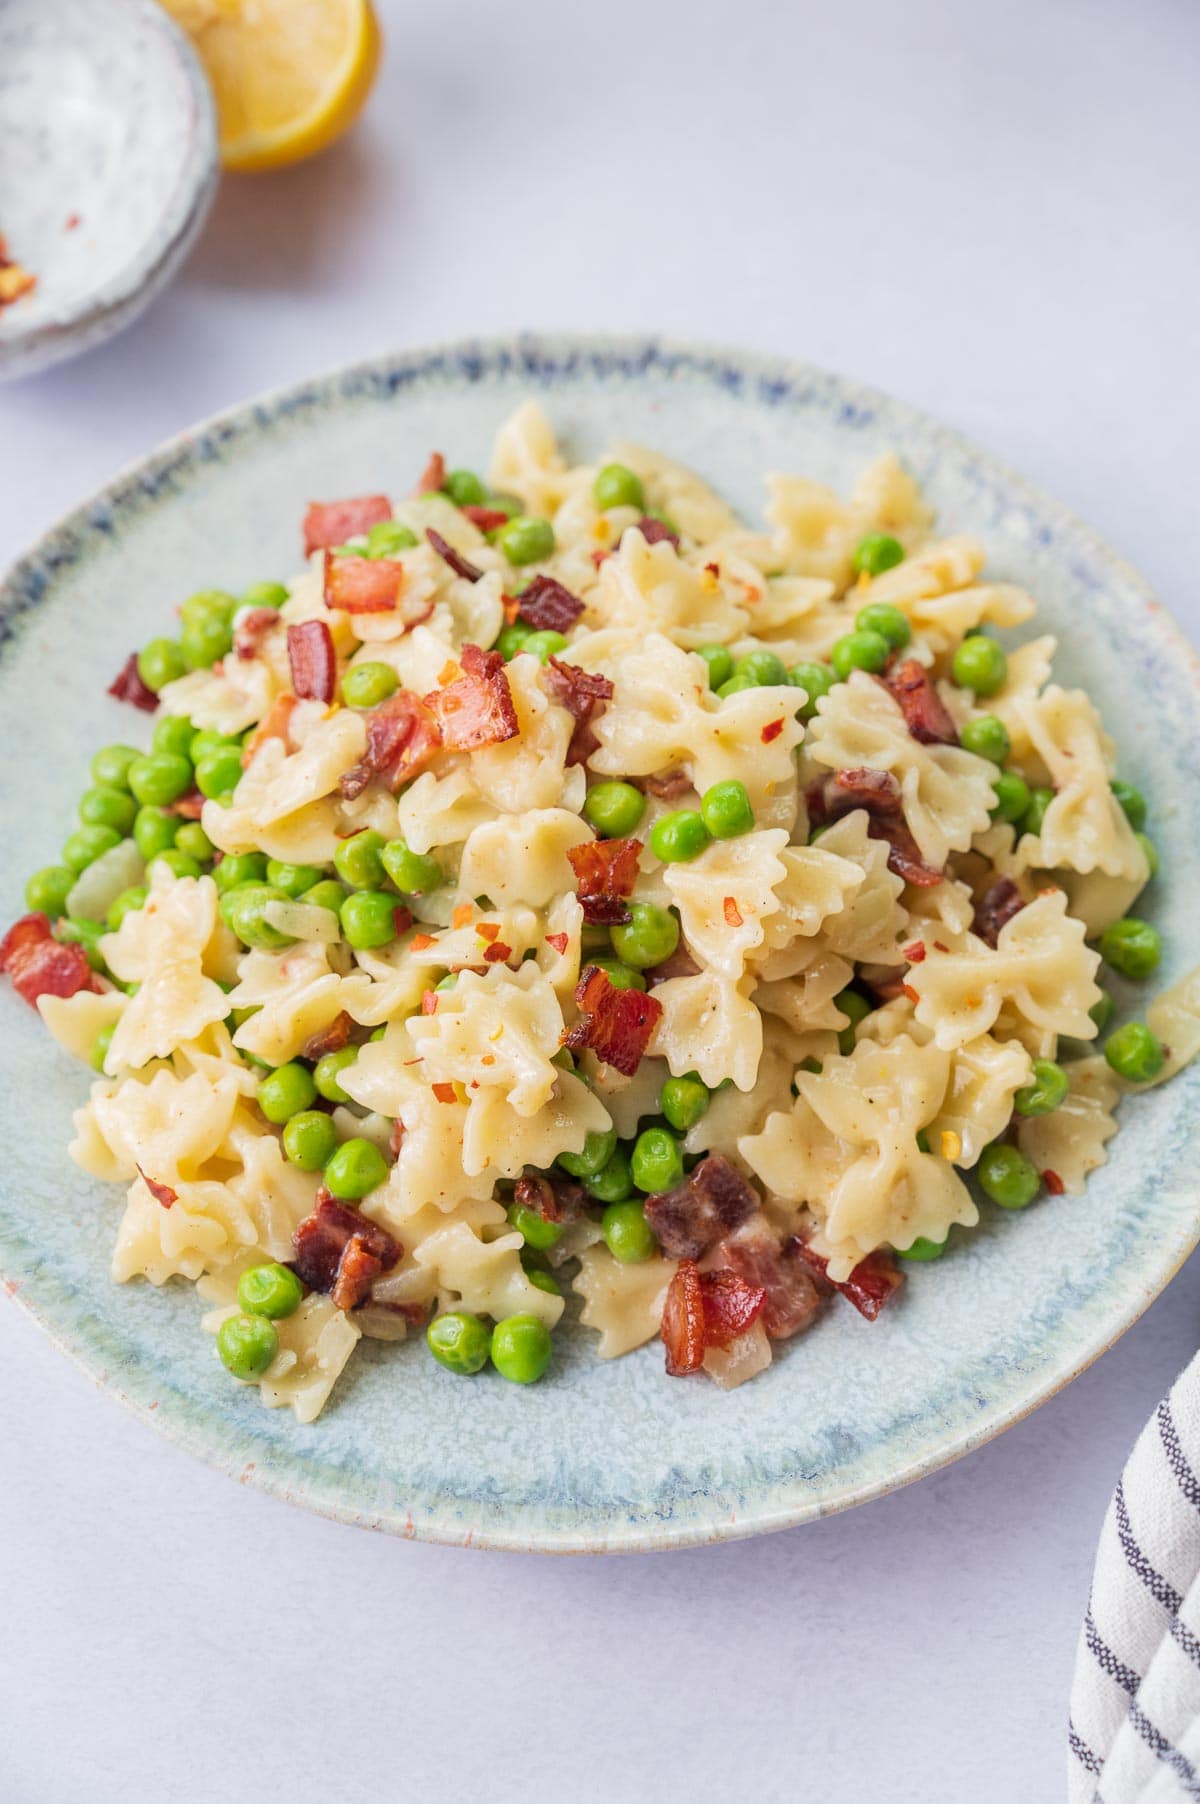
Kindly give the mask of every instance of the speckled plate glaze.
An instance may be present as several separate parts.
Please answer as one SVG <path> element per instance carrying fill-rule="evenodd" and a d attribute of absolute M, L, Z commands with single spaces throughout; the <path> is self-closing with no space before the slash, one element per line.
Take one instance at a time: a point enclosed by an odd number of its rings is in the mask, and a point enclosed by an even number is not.
<path fill-rule="evenodd" d="M 12 1072 L 2 1092 L 6 1155 L 0 1177 L 0 1262 L 13 1293 L 106 1389 L 201 1458 L 267 1491 L 343 1520 L 448 1543 L 567 1552 L 676 1547 L 784 1527 L 863 1501 L 931 1472 L 1010 1425 L 1076 1375 L 1138 1317 L 1198 1240 L 1196 1181 L 1199 1067 L 1125 1107 L 1123 1128 L 1084 1198 L 1046 1198 L 1016 1218 L 996 1211 L 941 1264 L 913 1269 L 901 1303 L 874 1325 L 834 1307 L 759 1379 L 727 1396 L 706 1382 L 666 1380 L 657 1343 L 613 1364 L 596 1361 L 587 1330 L 563 1331 L 550 1377 L 528 1391 L 485 1376 L 467 1383 L 438 1369 L 419 1344 L 361 1351 L 321 1419 L 307 1429 L 231 1382 L 218 1364 L 191 1287 L 112 1286 L 106 1268 L 122 1198 L 79 1174 L 67 1160 L 68 1117 L 86 1083 L 7 987 L 0 996 L 0 1036 Z M 1071 515 L 940 425 L 898 403 L 802 365 L 645 339 L 540 338 L 456 345 L 369 362 L 250 404 L 174 440 L 70 516 L 13 570 L 1 595 L 0 703 L 7 744 L 3 916 L 20 912 L 20 875 L 57 854 L 95 745 L 138 733 L 139 717 L 105 697 L 104 683 L 189 590 L 213 584 L 234 588 L 294 569 L 306 499 L 408 487 L 434 445 L 466 465 L 483 461 L 496 426 L 521 397 L 537 395 L 574 453 L 592 455 L 618 435 L 639 437 L 694 465 L 753 518 L 767 469 L 799 469 L 843 486 L 878 451 L 898 447 L 937 506 L 943 528 L 981 533 L 997 576 L 1029 584 L 1063 643 L 1060 674 L 1088 685 L 1119 742 L 1123 772 L 1149 794 L 1165 873 L 1150 904 L 1168 945 L 1164 982 L 1194 959 L 1194 899 L 1200 887 L 1200 714 L 1197 660 L 1137 575 Z"/>
<path fill-rule="evenodd" d="M 187 40 L 154 0 L 4 0 L 0 7 L 0 230 L 8 239 L 9 253 L 38 277 L 35 291 L 0 312 L 0 378 L 29 374 L 97 344 L 129 324 L 166 284 L 194 241 L 214 195 L 218 171 L 215 114 L 208 82 Z"/>

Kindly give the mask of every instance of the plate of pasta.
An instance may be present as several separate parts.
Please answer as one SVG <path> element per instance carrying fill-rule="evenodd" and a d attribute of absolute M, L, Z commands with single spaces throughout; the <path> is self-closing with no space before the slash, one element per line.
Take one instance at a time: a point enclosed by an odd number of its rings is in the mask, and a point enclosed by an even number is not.
<path fill-rule="evenodd" d="M 1200 846 L 1196 661 L 1143 584 L 1089 529 L 948 430 L 891 400 L 803 366 L 652 341 L 527 338 L 400 354 L 264 398 L 168 444 L 52 530 L 6 580 L 0 690 L 12 756 L 0 1010 L 13 1060 L 0 1258 L 10 1292 L 107 1388 L 205 1460 L 335 1517 L 447 1542 L 579 1552 L 677 1546 L 795 1524 L 919 1478 L 1015 1421 L 1098 1356 L 1171 1277 L 1200 1234 L 1193 1184 L 1200 994 L 1186 917 Z"/>

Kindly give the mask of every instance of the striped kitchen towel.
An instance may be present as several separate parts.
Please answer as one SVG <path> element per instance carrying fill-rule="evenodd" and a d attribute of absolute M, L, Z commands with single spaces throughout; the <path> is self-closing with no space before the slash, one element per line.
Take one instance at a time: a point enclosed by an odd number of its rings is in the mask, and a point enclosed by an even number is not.
<path fill-rule="evenodd" d="M 1069 1727 L 1069 1793 L 1071 1804 L 1165 1804 L 1200 1799 L 1200 1358 L 1199 1354 L 1180 1376 L 1140 1435 L 1119 1482 L 1104 1523 L 1075 1667 Z"/>

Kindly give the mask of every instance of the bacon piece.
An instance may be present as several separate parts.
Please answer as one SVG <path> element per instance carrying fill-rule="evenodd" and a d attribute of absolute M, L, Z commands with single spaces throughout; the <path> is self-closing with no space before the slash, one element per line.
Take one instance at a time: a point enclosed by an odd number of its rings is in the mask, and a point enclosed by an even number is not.
<path fill-rule="evenodd" d="M 290 750 L 290 721 L 298 698 L 289 692 L 276 697 L 267 712 L 245 743 L 242 752 L 242 766 L 247 768 L 262 745 L 268 738 L 280 738 Z"/>
<path fill-rule="evenodd" d="M 540 1172 L 527 1168 L 514 1187 L 514 1201 L 550 1222 L 559 1222 L 577 1218 L 584 1213 L 588 1200 L 582 1185 L 555 1171 Z"/>
<path fill-rule="evenodd" d="M 684 1181 L 669 1191 L 648 1196 L 644 1214 L 668 1257 L 698 1260 L 721 1239 L 732 1233 L 760 1209 L 760 1199 L 751 1185 L 725 1156 L 713 1153 L 701 1161 Z"/>
<path fill-rule="evenodd" d="M 318 1191 L 315 1211 L 298 1225 L 293 1237 L 293 1268 L 309 1289 L 330 1294 L 336 1306 L 347 1311 L 362 1302 L 376 1278 L 396 1264 L 404 1249 L 382 1227 L 337 1201 L 323 1185 Z"/>
<path fill-rule="evenodd" d="M 1054 1170 L 1047 1168 L 1040 1174 L 1049 1194 L 1056 1196 L 1062 1195 L 1065 1190 L 1065 1184 L 1060 1175 Z"/>
<path fill-rule="evenodd" d="M 675 950 L 668 958 L 658 965 L 643 971 L 648 985 L 652 988 L 661 983 L 676 977 L 689 976 L 698 974 L 700 968 L 684 943 L 680 941 Z"/>
<path fill-rule="evenodd" d="M 505 511 L 476 504 L 467 504 L 459 510 L 484 534 L 497 530 L 505 524 L 509 517 Z"/>
<path fill-rule="evenodd" d="M 600 1060 L 628 1077 L 634 1075 L 662 1012 L 662 1005 L 644 991 L 614 988 L 605 972 L 595 965 L 587 965 L 574 991 L 581 1018 L 571 1029 L 564 1042 L 569 1050 L 576 1051 L 590 1047 Z"/>
<path fill-rule="evenodd" d="M 703 1335 L 705 1347 L 725 1348 L 742 1333 L 746 1332 L 763 1313 L 767 1295 L 766 1288 L 749 1284 L 740 1276 L 729 1270 L 713 1270 L 700 1275 L 703 1310 Z"/>
<path fill-rule="evenodd" d="M 100 986 L 94 978 L 82 945 L 75 943 L 60 943 L 53 938 L 48 918 L 43 912 L 33 912 L 18 919 L 0 941 L 0 970 L 8 974 L 16 990 L 31 1007 L 40 995 L 49 994 L 66 998 L 84 990 L 98 990 Z"/>
<path fill-rule="evenodd" d="M 187 821 L 197 821 L 201 819 L 205 798 L 199 790 L 193 790 L 178 798 L 173 802 L 165 805 L 165 812 Z"/>
<path fill-rule="evenodd" d="M 250 660 L 257 656 L 263 637 L 280 622 L 280 614 L 276 608 L 250 608 L 238 616 L 234 628 L 234 650 L 239 659 Z"/>
<path fill-rule="evenodd" d="M 483 572 L 455 549 L 439 532 L 432 528 L 426 528 L 426 537 L 428 542 L 455 574 L 473 583 L 479 581 Z"/>
<path fill-rule="evenodd" d="M 818 824 L 828 823 L 853 810 L 863 808 L 874 818 L 897 818 L 901 815 L 902 801 L 899 783 L 891 772 L 867 767 L 852 767 L 828 774 L 810 785 L 806 793 L 806 801 L 810 819 Z"/>
<path fill-rule="evenodd" d="M 433 716 L 447 749 L 458 751 L 471 750 L 505 741 L 517 735 L 519 724 L 502 658 L 498 653 L 467 642 L 459 652 L 464 675 L 446 686 L 425 696 L 424 703 Z"/>
<path fill-rule="evenodd" d="M 425 767 L 441 746 L 441 735 L 430 709 L 412 692 L 400 690 L 366 715 L 367 745 L 363 759 L 343 774 L 339 781 L 340 793 L 349 800 L 360 794 L 374 776 L 380 776 L 394 791 Z"/>
<path fill-rule="evenodd" d="M 680 541 L 678 534 L 661 521 L 644 515 L 635 523 L 635 527 L 626 530 L 639 530 L 649 545 L 664 542 L 669 542 L 678 550 Z"/>
<path fill-rule="evenodd" d="M 635 838 L 586 841 L 568 849 L 566 854 L 575 874 L 577 889 L 585 920 L 592 924 L 617 924 L 629 921 L 631 916 L 626 900 L 632 891 L 638 875 L 638 857 L 642 849 L 642 842 Z"/>
<path fill-rule="evenodd" d="M 1022 910 L 1026 904 L 1015 882 L 1010 877 L 1000 877 L 990 885 L 976 904 L 972 923 L 973 931 L 991 947 L 995 949 L 1001 929 Z"/>
<path fill-rule="evenodd" d="M 149 1177 L 141 1165 L 137 1163 L 136 1168 L 146 1187 L 158 1203 L 165 1209 L 170 1209 L 178 1199 L 178 1192 L 171 1186 Z"/>
<path fill-rule="evenodd" d="M 888 868 L 914 886 L 926 888 L 934 887 L 943 881 L 943 873 L 925 863 L 913 836 L 901 821 L 873 820 L 868 824 L 868 836 L 888 843 Z"/>
<path fill-rule="evenodd" d="M 812 1323 L 821 1308 L 821 1290 L 801 1257 L 799 1239 L 791 1237 L 781 1245 L 760 1223 L 751 1223 L 715 1250 L 722 1267 L 735 1273 L 748 1284 L 761 1287 L 766 1295 L 761 1318 L 769 1339 L 785 1339 L 793 1336 Z"/>
<path fill-rule="evenodd" d="M 915 659 L 907 659 L 892 668 L 882 681 L 901 708 L 910 734 L 918 743 L 957 746 L 959 742 L 958 732 L 953 719 L 936 690 L 927 670 Z"/>
<path fill-rule="evenodd" d="M 664 1305 L 660 1332 L 665 1347 L 667 1375 L 684 1375 L 700 1370 L 704 1352 L 704 1298 L 698 1271 L 693 1261 L 684 1258 L 680 1263 L 669 1284 Z"/>
<path fill-rule="evenodd" d="M 642 788 L 648 793 L 661 800 L 676 800 L 692 788 L 692 778 L 680 767 L 642 778 Z"/>
<path fill-rule="evenodd" d="M 571 713 L 576 722 L 565 760 L 569 764 L 584 764 L 598 744 L 591 726 L 613 694 L 613 685 L 610 679 L 565 662 L 551 654 L 543 680 L 544 686 L 555 701 Z"/>
<path fill-rule="evenodd" d="M 584 603 L 553 577 L 540 574 L 532 578 L 518 599 L 520 617 L 537 631 L 552 630 L 565 633 L 584 612 Z"/>
<path fill-rule="evenodd" d="M 154 712 L 159 704 L 157 694 L 148 688 L 142 680 L 137 667 L 138 653 L 131 653 L 117 676 L 107 688 L 107 693 L 117 699 L 128 703 L 145 712 Z"/>
<path fill-rule="evenodd" d="M 337 555 L 326 549 L 324 558 L 323 598 L 327 608 L 339 609 L 352 615 L 391 612 L 398 608 L 406 570 L 401 560 L 386 558 L 375 559 L 350 555 Z M 422 604 L 421 620 L 432 612 L 433 603 Z"/>
<path fill-rule="evenodd" d="M 897 1269 L 893 1255 L 889 1251 L 881 1249 L 871 1253 L 854 1268 L 847 1279 L 839 1283 L 827 1278 L 828 1261 L 807 1243 L 796 1241 L 799 1254 L 817 1275 L 849 1300 L 866 1319 L 875 1320 L 892 1295 L 904 1282 L 902 1273 Z"/>
<path fill-rule="evenodd" d="M 431 455 L 414 491 L 416 495 L 441 491 L 446 477 L 445 460 L 442 453 L 435 451 Z"/>
<path fill-rule="evenodd" d="M 376 494 L 327 503 L 314 502 L 309 505 L 303 524 L 305 556 L 309 556 L 316 550 L 323 550 L 335 547 L 354 537 L 365 534 L 371 526 L 393 518 L 392 504 L 386 495 Z"/>
<path fill-rule="evenodd" d="M 314 1063 L 324 1055 L 343 1049 L 349 1041 L 353 1025 L 352 1018 L 343 1010 L 325 1027 L 312 1035 L 305 1041 L 302 1050 L 302 1057 Z"/>
<path fill-rule="evenodd" d="M 287 630 L 288 654 L 294 692 L 298 698 L 332 702 L 336 689 L 337 667 L 333 641 L 328 625 L 322 620 L 311 620 L 289 626 Z"/>

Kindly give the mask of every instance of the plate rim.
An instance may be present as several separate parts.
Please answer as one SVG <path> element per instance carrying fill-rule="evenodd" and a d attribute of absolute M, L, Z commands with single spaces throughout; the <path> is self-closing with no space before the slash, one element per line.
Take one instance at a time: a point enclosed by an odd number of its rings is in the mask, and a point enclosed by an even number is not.
<path fill-rule="evenodd" d="M 108 481 L 49 525 L 0 577 L 0 644 L 13 634 L 9 622 L 36 607 L 57 572 L 84 559 L 94 534 L 106 537 L 113 511 L 137 496 L 152 505 L 168 504 L 177 492 L 170 478 L 204 466 L 204 441 L 253 440 L 288 414 L 304 407 L 357 399 L 385 399 L 397 372 L 429 373 L 441 366 L 470 384 L 506 358 L 527 371 L 531 391 L 545 386 L 545 366 L 565 356 L 627 360 L 644 368 L 670 364 L 722 370 L 763 385 L 783 384 L 785 391 L 824 388 L 855 407 L 883 413 L 949 451 L 982 467 L 1044 520 L 1069 534 L 1109 575 L 1136 594 L 1146 620 L 1187 671 L 1200 714 L 1200 655 L 1141 573 L 1088 522 L 976 441 L 906 400 L 801 359 L 659 334 L 540 331 L 463 337 L 355 359 L 299 381 L 281 384 L 210 415 L 127 463 Z M 1073 1381 L 1128 1331 L 1171 1282 L 1200 1240 L 1200 1201 L 1187 1225 L 1171 1240 L 1169 1268 L 1134 1291 L 1087 1339 L 1056 1358 L 1046 1373 L 978 1427 L 965 1426 L 952 1440 L 832 1499 L 767 1499 L 730 1515 L 694 1509 L 680 1518 L 567 1528 L 503 1518 L 466 1525 L 449 1497 L 434 1501 L 418 1520 L 399 1504 L 369 1514 L 337 1495 L 318 1472 L 298 1490 L 290 1467 L 279 1470 L 240 1456 L 203 1416 L 160 1410 L 151 1384 L 125 1386 L 106 1362 L 101 1337 L 88 1339 L 85 1320 L 61 1321 L 32 1293 L 27 1273 L 0 1275 L 5 1291 L 94 1384 L 174 1444 L 230 1477 L 329 1519 L 442 1545 L 544 1553 L 630 1553 L 679 1549 L 783 1530 L 875 1500 L 946 1467 L 1016 1425 Z"/>

